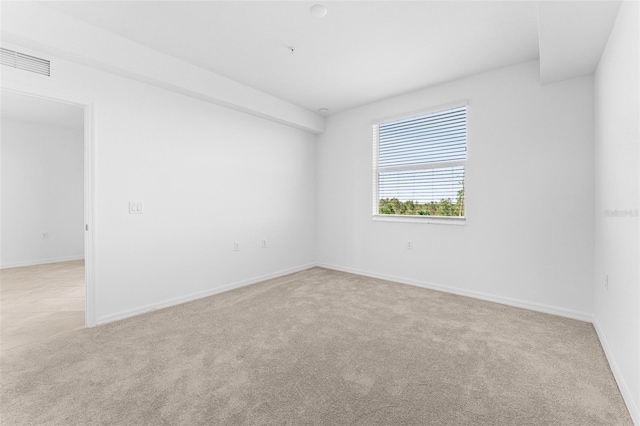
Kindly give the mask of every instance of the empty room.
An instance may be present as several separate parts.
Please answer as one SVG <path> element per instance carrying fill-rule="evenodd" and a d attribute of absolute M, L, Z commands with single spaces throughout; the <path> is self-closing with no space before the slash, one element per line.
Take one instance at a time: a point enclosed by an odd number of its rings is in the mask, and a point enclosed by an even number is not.
<path fill-rule="evenodd" d="M 2 177 L 1 202 L 2 235 L 0 257 L 2 286 L 0 305 L 2 309 L 2 348 L 7 349 L 26 344 L 85 326 L 84 272 L 83 161 L 83 107 L 10 92 L 3 92 L 0 108 Z"/>
<path fill-rule="evenodd" d="M 0 424 L 13 425 L 640 425 L 640 65 L 639 1 L 150 1 L 1 1 L 1 129 Z M 62 228 L 73 241 L 65 252 L 51 249 L 62 239 Z M 75 117 L 71 125 L 58 115 Z"/>

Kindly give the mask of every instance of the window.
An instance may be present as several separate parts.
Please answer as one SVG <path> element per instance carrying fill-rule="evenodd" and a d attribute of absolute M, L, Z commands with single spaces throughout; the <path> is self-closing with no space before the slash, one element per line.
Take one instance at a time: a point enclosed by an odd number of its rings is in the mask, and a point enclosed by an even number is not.
<path fill-rule="evenodd" d="M 457 106 L 428 113 L 385 121 L 377 122 L 373 127 L 374 151 L 374 216 L 378 218 L 391 217 L 413 218 L 417 220 L 432 218 L 465 219 L 465 170 L 467 135 L 467 104 L 457 104 Z"/>

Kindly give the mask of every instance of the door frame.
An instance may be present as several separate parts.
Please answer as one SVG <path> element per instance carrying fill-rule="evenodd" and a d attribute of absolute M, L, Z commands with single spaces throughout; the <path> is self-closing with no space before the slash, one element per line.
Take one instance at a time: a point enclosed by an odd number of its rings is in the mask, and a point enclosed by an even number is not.
<path fill-rule="evenodd" d="M 0 93 L 5 92 L 62 103 L 74 105 L 83 108 L 84 114 L 84 229 L 84 247 L 85 269 L 84 273 L 85 287 L 85 327 L 92 327 L 97 324 L 96 317 L 95 265 L 95 252 L 94 248 L 95 238 L 95 119 L 95 107 L 92 101 L 84 99 L 77 99 L 55 93 L 40 94 L 31 92 L 30 89 L 23 90 L 22 88 L 18 90 L 2 87 Z"/>

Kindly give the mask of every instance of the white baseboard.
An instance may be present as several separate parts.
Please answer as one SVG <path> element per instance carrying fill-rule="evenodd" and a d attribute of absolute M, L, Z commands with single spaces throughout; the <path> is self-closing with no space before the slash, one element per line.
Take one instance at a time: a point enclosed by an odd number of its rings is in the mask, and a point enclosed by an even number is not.
<path fill-rule="evenodd" d="M 610 366 L 623 398 L 631 417 L 635 425 L 640 426 L 640 412 L 638 407 L 632 397 L 630 390 L 621 373 L 612 352 L 605 335 L 596 318 L 594 318 L 593 323 L 595 330 Z"/>
<path fill-rule="evenodd" d="M 316 266 L 314 262 L 296 267 L 260 276 L 214 288 L 163 301 L 142 306 L 98 317 L 97 322 L 98 325 L 120 320 L 152 311 L 177 305 L 210 296 L 267 280 L 280 277 L 311 268 Z"/>
<path fill-rule="evenodd" d="M 634 402 L 612 354 L 602 330 L 591 314 L 548 305 L 535 303 L 442 285 L 389 275 L 370 272 L 347 267 L 323 263 L 312 263 L 264 275 L 172 299 L 103 316 L 98 318 L 97 324 L 103 324 L 131 317 L 148 312 L 177 305 L 264 281 L 308 269 L 316 266 L 329 269 L 425 288 L 474 298 L 516 307 L 593 323 L 615 378 L 634 423 L 640 426 L 640 418 L 637 407 Z"/>
<path fill-rule="evenodd" d="M 84 255 L 76 255 L 72 256 L 67 256 L 52 258 L 25 261 L 4 263 L 0 267 L 0 269 L 6 269 L 20 267 L 31 266 L 69 261 L 82 260 L 84 259 Z"/>
<path fill-rule="evenodd" d="M 561 316 L 592 323 L 605 353 L 609 364 L 634 424 L 640 426 L 640 412 L 621 373 L 609 346 L 603 331 L 594 316 L 590 314 L 558 307 L 535 303 L 456 288 L 447 286 L 388 275 L 369 272 L 356 269 L 323 263 L 317 263 L 317 266 L 329 269 L 411 285 L 479 299 L 540 312 Z"/>
<path fill-rule="evenodd" d="M 323 263 L 317 263 L 317 266 L 330 269 L 380 279 L 397 282 L 410 285 L 464 296 L 521 308 L 555 315 L 592 323 L 593 316 L 587 313 L 549 305 L 541 304 L 500 296 L 479 292 L 462 289 L 454 287 L 389 275 L 360 270 L 352 268 Z"/>

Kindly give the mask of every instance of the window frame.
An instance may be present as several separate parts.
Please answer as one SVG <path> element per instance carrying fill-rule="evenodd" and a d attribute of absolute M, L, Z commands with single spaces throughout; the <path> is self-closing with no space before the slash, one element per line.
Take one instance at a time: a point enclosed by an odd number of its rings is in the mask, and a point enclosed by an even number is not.
<path fill-rule="evenodd" d="M 458 101 L 409 112 L 404 113 L 378 119 L 371 122 L 373 142 L 372 193 L 372 221 L 415 223 L 458 225 L 466 225 L 468 214 L 468 206 L 466 202 L 468 192 L 467 189 L 467 164 L 469 153 L 469 102 L 466 98 Z M 409 215 L 381 214 L 379 212 L 379 125 L 383 123 L 425 115 L 464 106 L 467 106 L 466 115 L 466 128 L 467 132 L 466 143 L 466 159 L 462 161 L 434 163 L 432 164 L 461 165 L 464 167 L 465 208 L 465 216 L 431 216 Z M 425 167 L 420 165 L 416 167 L 406 166 L 407 170 L 414 170 L 432 168 L 438 167 Z"/>

